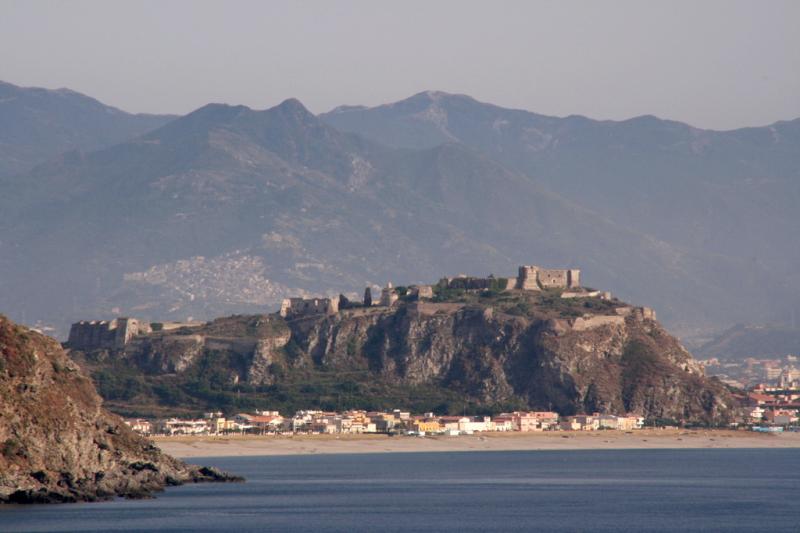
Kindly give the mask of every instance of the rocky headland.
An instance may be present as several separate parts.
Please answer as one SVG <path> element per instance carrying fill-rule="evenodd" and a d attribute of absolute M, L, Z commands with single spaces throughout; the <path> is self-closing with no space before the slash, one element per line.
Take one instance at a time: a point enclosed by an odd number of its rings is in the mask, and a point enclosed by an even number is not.
<path fill-rule="evenodd" d="M 154 444 L 132 432 L 119 417 L 106 411 L 92 383 L 67 356 L 57 341 L 13 323 L 0 314 L 0 503 L 43 503 L 93 501 L 117 497 L 146 498 L 168 486 L 207 481 L 237 481 L 242 479 L 211 468 L 189 465 L 161 452 Z"/>
<path fill-rule="evenodd" d="M 687 350 L 663 328 L 648 309 L 594 296 L 563 298 L 561 290 L 442 291 L 422 300 L 400 288 L 401 297 L 389 306 L 350 304 L 332 312 L 283 317 L 277 314 L 226 317 L 198 326 L 135 336 L 123 349 L 74 354 L 96 380 L 113 407 L 132 415 L 164 414 L 181 410 L 262 408 L 290 412 L 299 408 L 354 408 L 377 409 L 401 406 L 419 412 L 457 413 L 525 409 L 554 410 L 565 416 L 577 413 L 634 413 L 647 418 L 711 424 L 726 421 L 734 402 L 722 383 L 706 377 Z"/>

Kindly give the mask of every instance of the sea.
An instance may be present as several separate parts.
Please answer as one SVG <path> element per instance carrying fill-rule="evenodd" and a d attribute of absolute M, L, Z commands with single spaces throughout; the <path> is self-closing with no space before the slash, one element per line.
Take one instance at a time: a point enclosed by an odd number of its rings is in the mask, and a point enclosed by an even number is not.
<path fill-rule="evenodd" d="M 635 532 L 698 531 L 800 532 L 800 449 L 687 449 L 683 450 L 628 450 L 408 453 L 200 458 L 191 462 L 216 466 L 247 477 L 246 484 L 202 484 L 171 488 L 150 500 L 74 504 L 0 507 L 0 532 L 156 531 L 218 531 L 237 533 L 256 531 L 339 532 L 451 531 L 464 532 L 509 531 L 570 531 Z"/>

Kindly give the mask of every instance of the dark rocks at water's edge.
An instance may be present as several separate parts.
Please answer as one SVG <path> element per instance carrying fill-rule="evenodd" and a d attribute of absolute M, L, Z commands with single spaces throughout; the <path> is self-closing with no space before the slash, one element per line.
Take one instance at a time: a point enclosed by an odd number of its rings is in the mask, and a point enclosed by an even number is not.
<path fill-rule="evenodd" d="M 36 488 L 19 489 L 0 498 L 0 503 L 21 504 L 64 503 L 88 502 L 108 500 L 118 497 L 123 497 L 127 499 L 148 499 L 153 497 L 155 493 L 163 491 L 167 486 L 178 486 L 188 483 L 219 482 L 243 482 L 244 478 L 221 471 L 213 467 L 201 467 L 193 465 L 183 465 L 187 468 L 188 478 L 184 479 L 175 478 L 168 475 L 162 479 L 158 477 L 159 469 L 151 463 L 131 465 L 130 473 L 134 475 L 142 470 L 148 470 L 154 473 L 154 479 L 144 479 L 138 478 L 131 481 L 121 490 L 114 492 L 108 492 L 98 489 L 93 492 L 85 492 L 71 482 L 70 476 L 63 474 L 59 482 L 68 491 L 48 489 L 44 487 Z M 36 479 L 38 472 L 30 475 Z"/>
<path fill-rule="evenodd" d="M 12 322 L 0 315 L 0 503 L 61 503 L 108 500 L 116 497 L 147 498 L 169 486 L 200 482 L 235 482 L 244 479 L 210 467 L 190 465 L 163 453 L 154 445 L 128 428 L 121 419 L 105 410 L 91 382 L 65 354 L 56 341 Z"/>

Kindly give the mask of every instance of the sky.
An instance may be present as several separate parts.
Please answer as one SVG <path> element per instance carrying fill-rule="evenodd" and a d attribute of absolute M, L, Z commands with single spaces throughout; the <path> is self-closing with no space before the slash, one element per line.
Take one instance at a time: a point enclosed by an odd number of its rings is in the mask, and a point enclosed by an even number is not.
<path fill-rule="evenodd" d="M 377 105 L 399 100 L 428 89 L 462 93 L 494 104 L 559 116 L 579 114 L 594 118 L 620 120 L 647 113 L 705 128 L 722 129 L 763 125 L 800 116 L 800 1 L 677 0 L 663 1 L 399 1 L 165 1 L 72 1 L 0 0 L 0 80 L 18 85 L 73 89 L 130 112 L 185 113 L 211 102 L 242 104 L 261 110 L 294 96 L 316 114 L 343 104 Z"/>

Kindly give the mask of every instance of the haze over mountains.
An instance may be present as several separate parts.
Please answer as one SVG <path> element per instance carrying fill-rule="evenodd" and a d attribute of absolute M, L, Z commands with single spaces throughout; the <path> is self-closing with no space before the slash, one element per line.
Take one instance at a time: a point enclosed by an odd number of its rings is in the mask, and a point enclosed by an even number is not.
<path fill-rule="evenodd" d="M 781 322 L 798 300 L 800 282 L 790 274 L 800 258 L 798 201 L 800 197 L 800 120 L 719 133 L 647 116 L 617 123 L 577 117 L 555 118 L 480 103 L 466 96 L 426 92 L 395 104 L 374 108 L 344 107 L 316 117 L 293 99 L 265 111 L 213 103 L 181 118 L 130 116 L 77 94 L 12 87 L 17 95 L 0 101 L 0 306 L 14 318 L 55 323 L 61 328 L 77 319 L 126 314 L 148 318 L 209 318 L 227 313 L 270 310 L 287 295 L 360 290 L 366 284 L 426 282 L 449 273 L 512 274 L 519 263 L 582 268 L 586 285 L 612 290 L 627 300 L 654 307 L 668 326 L 684 336 L 720 329 L 736 322 Z M 13 134 L 60 121 L 74 128 L 55 140 Z M 83 112 L 74 101 L 91 102 Z"/>
<path fill-rule="evenodd" d="M 159 127 L 175 117 L 170 115 L 131 114 L 103 104 L 94 99 L 68 89 L 49 90 L 38 88 L 24 88 L 0 81 L 0 177 L 29 171 L 32 167 L 69 150 L 91 150 L 125 141 Z"/>

